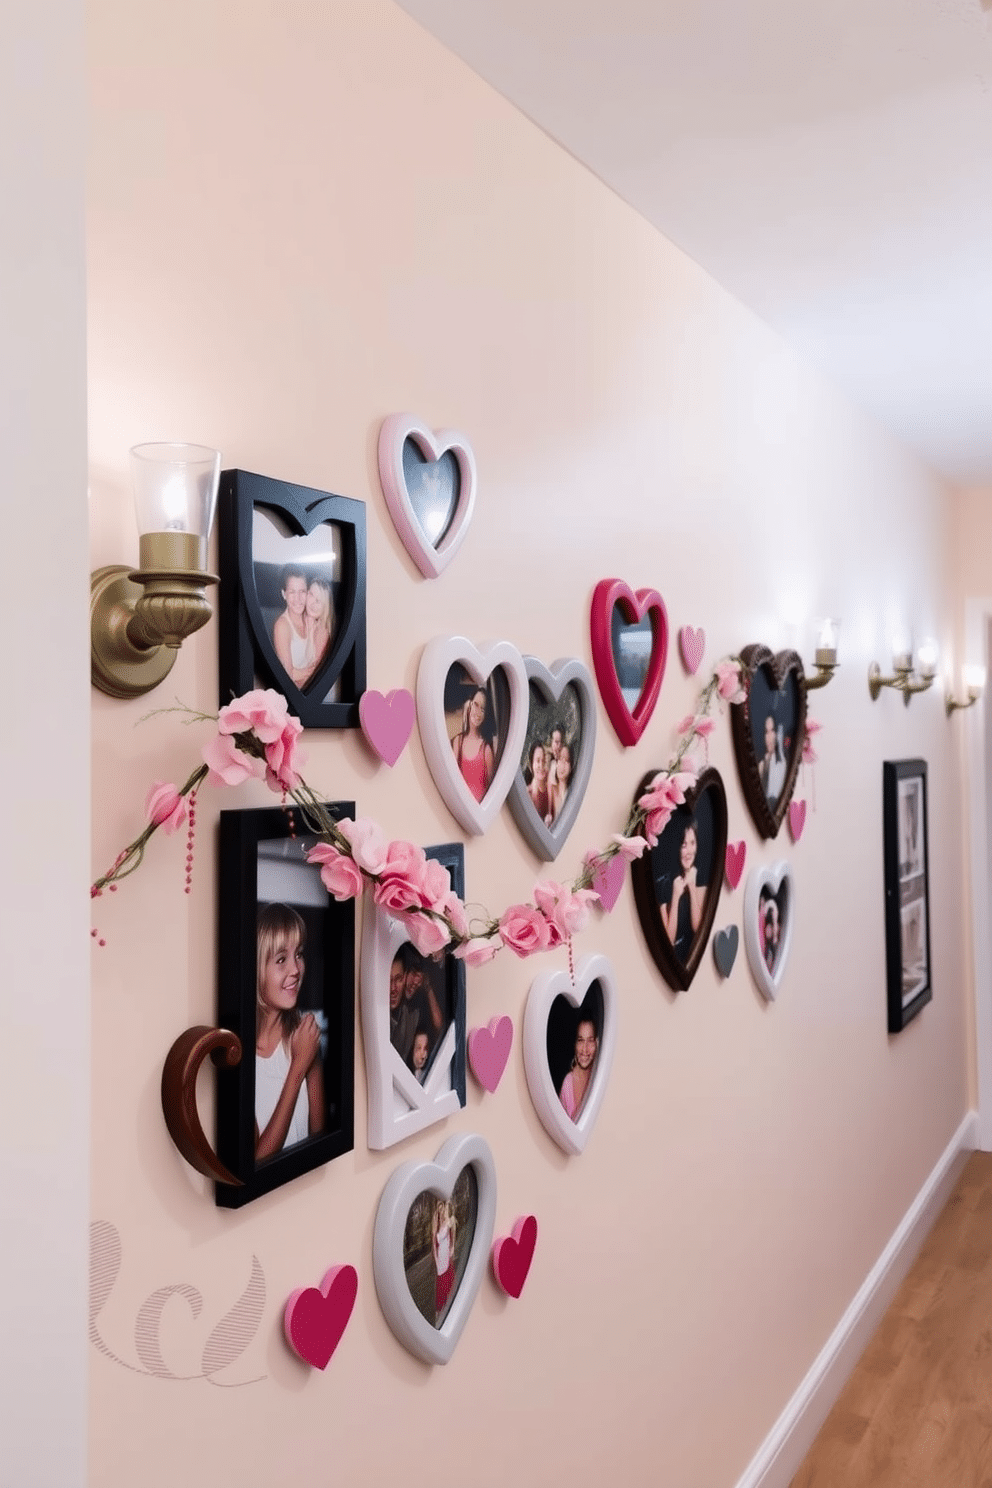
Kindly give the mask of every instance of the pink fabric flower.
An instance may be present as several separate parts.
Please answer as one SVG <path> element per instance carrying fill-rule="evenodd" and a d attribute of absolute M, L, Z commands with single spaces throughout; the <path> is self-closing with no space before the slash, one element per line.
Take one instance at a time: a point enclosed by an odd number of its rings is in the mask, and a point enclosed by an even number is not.
<path fill-rule="evenodd" d="M 650 847 L 654 847 L 676 808 L 684 803 L 686 790 L 691 788 L 696 782 L 696 776 L 687 771 L 669 774 L 661 773 L 655 777 L 648 789 L 638 800 L 638 804 L 646 813 L 643 832 Z"/>
<path fill-rule="evenodd" d="M 381 829 L 371 818 L 358 818 L 354 820 L 344 819 L 338 823 L 339 830 L 349 843 L 355 861 L 361 869 L 372 875 L 378 875 L 385 866 L 387 855 L 387 842 Z"/>
<path fill-rule="evenodd" d="M 390 912 L 399 913 L 414 908 L 429 907 L 429 898 L 425 891 L 425 884 L 427 860 L 422 849 L 408 842 L 399 840 L 389 843 L 386 859 L 373 890 L 374 902 Z"/>
<path fill-rule="evenodd" d="M 509 906 L 499 921 L 499 934 L 504 944 L 521 958 L 549 948 L 561 940 L 552 938 L 557 932 L 541 912 L 532 906 L 519 904 Z"/>
<path fill-rule="evenodd" d="M 334 899 L 340 902 L 358 898 L 363 891 L 364 881 L 360 869 L 351 858 L 329 843 L 318 843 L 307 852 L 308 863 L 319 863 L 321 880 Z"/>
<path fill-rule="evenodd" d="M 534 895 L 536 905 L 550 924 L 554 926 L 562 940 L 567 940 L 584 929 L 588 921 L 591 905 L 598 902 L 600 896 L 592 890 L 585 889 L 576 891 L 554 881 L 542 881 L 535 886 Z"/>
<path fill-rule="evenodd" d="M 464 904 L 454 891 L 449 888 L 447 893 L 431 905 L 431 909 L 445 917 L 454 935 L 461 939 L 469 936 L 469 926 L 468 917 Z"/>
<path fill-rule="evenodd" d="M 303 730 L 302 725 L 298 719 L 291 716 L 277 739 L 265 745 L 266 779 L 270 789 L 279 792 L 296 788 L 301 782 L 300 768 L 307 757 L 297 746 L 299 737 Z"/>
<path fill-rule="evenodd" d="M 300 782 L 299 770 L 306 758 L 296 745 L 303 728 L 300 720 L 289 714 L 287 700 L 273 689 L 256 689 L 233 701 L 220 710 L 218 717 L 218 731 L 223 737 L 252 732 L 264 747 L 266 780 L 272 790 L 279 791 L 295 788 Z"/>
<path fill-rule="evenodd" d="M 406 928 L 410 939 L 420 953 L 425 956 L 431 956 L 449 944 L 451 939 L 450 931 L 443 921 L 431 915 L 414 910 L 398 916 Z"/>
<path fill-rule="evenodd" d="M 742 684 L 741 671 L 739 663 L 727 659 L 718 663 L 715 669 L 719 697 L 723 700 L 732 704 L 745 702 L 746 694 Z"/>
<path fill-rule="evenodd" d="M 425 899 L 426 907 L 437 909 L 438 901 L 444 899 L 451 891 L 451 882 L 448 870 L 439 862 L 435 859 L 427 859 L 425 865 L 422 886 L 422 892 Z"/>
<path fill-rule="evenodd" d="M 452 953 L 454 957 L 463 960 L 468 967 L 477 967 L 493 959 L 497 953 L 499 945 L 495 938 L 489 939 L 481 937 L 476 937 L 463 942 L 454 949 Z"/>
<path fill-rule="evenodd" d="M 802 764 L 814 764 L 818 759 L 818 755 L 814 747 L 812 737 L 823 725 L 807 717 L 805 724 L 805 728 L 801 758 Z"/>
<path fill-rule="evenodd" d="M 613 834 L 610 840 L 618 846 L 620 854 L 628 862 L 639 858 L 647 850 L 649 845 L 646 839 L 641 836 L 626 837 L 621 834 Z"/>
<path fill-rule="evenodd" d="M 146 812 L 150 822 L 164 830 L 167 835 L 171 835 L 184 825 L 187 815 L 186 799 L 181 796 L 174 785 L 155 781 L 149 791 L 145 802 Z"/>
<path fill-rule="evenodd" d="M 262 778 L 265 773 L 265 762 L 240 750 L 232 736 L 218 733 L 203 749 L 203 757 L 210 770 L 208 778 L 211 784 L 236 786 L 251 778 Z"/>

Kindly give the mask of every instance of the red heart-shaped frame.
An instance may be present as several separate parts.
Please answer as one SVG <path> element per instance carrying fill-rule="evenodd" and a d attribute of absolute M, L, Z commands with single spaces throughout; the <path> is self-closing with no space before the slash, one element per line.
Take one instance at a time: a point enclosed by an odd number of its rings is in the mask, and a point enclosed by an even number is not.
<path fill-rule="evenodd" d="M 601 696 L 609 718 L 621 743 L 628 747 L 635 745 L 641 737 L 654 711 L 666 667 L 668 646 L 668 620 L 665 605 L 657 590 L 650 588 L 633 591 L 627 583 L 618 579 L 604 579 L 597 584 L 592 597 L 590 620 L 592 656 Z M 619 605 L 627 623 L 636 625 L 647 615 L 652 616 L 653 639 L 647 672 L 641 693 L 633 710 L 629 708 L 622 694 L 613 652 L 611 626 L 613 611 Z"/>

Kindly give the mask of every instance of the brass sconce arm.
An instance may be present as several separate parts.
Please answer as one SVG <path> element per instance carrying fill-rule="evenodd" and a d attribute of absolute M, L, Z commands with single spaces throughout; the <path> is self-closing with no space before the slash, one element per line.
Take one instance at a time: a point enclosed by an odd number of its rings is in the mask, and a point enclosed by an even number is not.
<path fill-rule="evenodd" d="M 878 663 L 872 663 L 869 669 L 868 680 L 870 695 L 876 701 L 882 688 L 891 687 L 903 694 L 904 702 L 908 707 L 911 696 L 929 690 L 933 685 L 937 672 L 920 673 L 914 672 L 911 665 L 895 667 L 893 676 L 883 676 Z"/>
<path fill-rule="evenodd" d="M 836 658 L 836 652 L 824 653 L 818 650 L 814 656 L 815 675 L 807 675 L 805 679 L 806 691 L 816 690 L 826 686 L 832 679 L 838 665 Z M 832 655 L 832 660 L 820 659 L 825 655 Z"/>
<path fill-rule="evenodd" d="M 971 707 L 979 700 L 983 690 L 980 685 L 970 685 L 967 689 L 967 695 L 966 700 L 959 700 L 949 693 L 945 699 L 945 708 L 948 718 L 956 710 L 965 710 Z"/>

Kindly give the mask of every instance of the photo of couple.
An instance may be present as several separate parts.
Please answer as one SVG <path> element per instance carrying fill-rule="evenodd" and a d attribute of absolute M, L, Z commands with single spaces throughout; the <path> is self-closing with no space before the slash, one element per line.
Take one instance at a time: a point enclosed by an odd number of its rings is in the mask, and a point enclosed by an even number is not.
<path fill-rule="evenodd" d="M 576 769 L 580 744 L 581 715 L 577 691 L 571 684 L 565 687 L 559 700 L 549 703 L 532 681 L 529 687 L 529 708 L 527 733 L 521 763 L 521 769 L 529 798 L 541 821 L 550 829 L 561 815 Z"/>
<path fill-rule="evenodd" d="M 423 956 L 411 942 L 403 942 L 391 962 L 389 983 L 390 1031 L 391 1045 L 422 1086 L 425 1082 L 433 1061 L 433 1057 L 454 1017 L 453 998 L 444 950 L 428 957 Z"/>
<path fill-rule="evenodd" d="M 798 684 L 795 675 L 790 671 L 781 690 L 774 688 L 764 668 L 759 666 L 752 674 L 748 690 L 748 706 L 754 753 L 758 763 L 761 787 L 770 808 L 773 812 L 785 785 L 794 748 L 798 746 L 797 731 L 800 710 Z"/>
<path fill-rule="evenodd" d="M 336 523 L 322 523 L 306 536 L 295 536 L 287 532 L 275 514 L 257 506 L 253 514 L 253 567 L 256 591 L 263 621 L 279 663 L 288 678 L 300 691 L 307 691 L 318 681 L 330 656 L 337 627 L 336 598 L 341 576 L 341 542 Z"/>
<path fill-rule="evenodd" d="M 467 1167 L 460 1173 L 449 1200 L 429 1191 L 419 1194 L 410 1209 L 404 1232 L 404 1268 L 408 1287 L 415 1304 L 428 1323 L 437 1329 L 443 1325 L 465 1270 L 475 1230 L 478 1210 L 478 1186 L 472 1167 Z"/>

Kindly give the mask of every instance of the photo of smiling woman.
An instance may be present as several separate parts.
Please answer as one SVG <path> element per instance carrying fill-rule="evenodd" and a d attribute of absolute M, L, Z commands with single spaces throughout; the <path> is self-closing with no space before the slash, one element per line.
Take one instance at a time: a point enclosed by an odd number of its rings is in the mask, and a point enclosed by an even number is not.
<path fill-rule="evenodd" d="M 306 928 L 302 917 L 289 905 L 278 903 L 259 906 L 257 924 L 257 987 L 255 1087 L 255 1155 L 258 1162 L 323 1131 L 325 1116 L 323 1072 L 320 1051 L 320 1028 L 313 1013 L 302 1014 L 299 1005 L 305 971 Z"/>
<path fill-rule="evenodd" d="M 695 936 L 703 921 L 706 899 L 712 879 L 714 826 L 712 801 L 709 792 L 703 791 L 692 809 L 685 805 L 673 813 L 650 856 L 654 881 L 655 895 L 664 935 L 679 961 L 687 963 Z"/>
<path fill-rule="evenodd" d="M 578 1008 L 562 994 L 555 998 L 550 1009 L 547 1033 L 548 1064 L 553 1085 L 562 1106 L 571 1121 L 577 1122 L 585 1105 L 594 1079 L 604 1015 L 603 995 L 599 982 L 595 981 L 590 986 Z"/>

